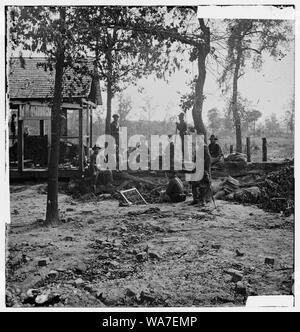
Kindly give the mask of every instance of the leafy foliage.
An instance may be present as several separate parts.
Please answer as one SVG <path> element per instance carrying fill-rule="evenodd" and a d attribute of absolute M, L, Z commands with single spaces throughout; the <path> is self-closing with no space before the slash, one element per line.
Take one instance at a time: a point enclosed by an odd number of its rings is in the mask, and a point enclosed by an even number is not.
<path fill-rule="evenodd" d="M 262 53 L 267 53 L 277 59 L 281 59 L 286 55 L 286 51 L 289 47 L 293 30 L 290 22 L 282 20 L 240 20 L 226 20 L 227 24 L 226 31 L 228 35 L 227 44 L 227 55 L 225 61 L 223 73 L 219 80 L 220 85 L 226 84 L 232 77 L 236 63 L 238 51 L 240 51 L 241 57 L 240 61 L 241 69 L 240 67 L 239 77 L 245 74 L 244 70 L 247 62 L 251 63 L 253 68 L 257 70 L 261 69 L 263 62 Z"/>

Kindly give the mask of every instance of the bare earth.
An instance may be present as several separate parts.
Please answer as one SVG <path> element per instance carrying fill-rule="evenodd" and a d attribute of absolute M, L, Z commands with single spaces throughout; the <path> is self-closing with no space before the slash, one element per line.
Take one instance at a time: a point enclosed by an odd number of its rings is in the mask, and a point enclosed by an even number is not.
<path fill-rule="evenodd" d="M 87 201 L 75 201 L 69 196 L 61 194 L 59 198 L 62 216 L 66 221 L 60 226 L 45 228 L 38 219 L 44 219 L 46 202 L 45 185 L 11 185 L 11 223 L 7 228 L 7 306 L 48 306 L 111 307 L 152 306 L 156 307 L 197 306 L 235 306 L 244 304 L 248 295 L 289 295 L 292 290 L 293 256 L 293 239 L 294 223 L 293 216 L 287 218 L 278 214 L 268 213 L 254 206 L 245 206 L 217 200 L 217 209 L 213 209 L 213 203 L 201 211 L 200 207 L 189 206 L 187 202 L 175 204 L 159 204 L 125 207 L 120 207 L 117 200 Z M 237 281 L 232 281 L 232 275 L 227 273 L 229 269 L 239 270 L 243 277 L 241 283 L 245 287 L 247 295 L 237 288 Z M 265 258 L 275 258 L 275 265 L 265 265 Z M 50 258 L 46 266 L 39 266 L 38 262 L 43 258 Z"/>

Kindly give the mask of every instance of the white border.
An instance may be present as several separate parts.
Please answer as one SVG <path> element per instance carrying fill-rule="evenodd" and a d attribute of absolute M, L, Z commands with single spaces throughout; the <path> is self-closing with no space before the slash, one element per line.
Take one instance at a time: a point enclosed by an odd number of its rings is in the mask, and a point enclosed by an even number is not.
<path fill-rule="evenodd" d="M 5 286 L 4 282 L 5 272 L 5 222 L 8 215 L 9 217 L 8 183 L 8 177 L 3 178 L 5 167 L 4 159 L 5 153 L 4 142 L 5 114 L 4 110 L 5 102 L 5 46 L 5 27 L 4 4 L 0 6 L 0 38 L 1 46 L 0 50 L 1 54 L 0 71 L 3 74 L 0 86 L 0 102 L 1 106 L 0 125 L 0 167 L 1 213 L 0 217 L 1 225 L 0 242 L 2 245 L 0 256 L 1 271 L 0 276 L 0 309 L 6 311 L 19 311 L 30 312 L 53 311 L 66 311 L 75 312 L 79 310 L 86 312 L 90 311 L 97 312 L 112 312 L 116 311 L 129 312 L 165 312 L 169 311 L 182 312 L 225 311 L 226 312 L 239 311 L 300 311 L 300 304 L 299 300 L 300 290 L 300 267 L 299 256 L 300 242 L 296 240 L 300 238 L 300 232 L 296 221 L 295 224 L 295 248 L 296 253 L 295 266 L 295 277 L 296 307 L 292 308 L 284 308 L 280 307 L 276 308 L 243 307 L 223 308 L 199 308 L 195 307 L 191 308 L 186 307 L 174 308 L 105 308 L 45 308 L 41 309 L 29 308 L 5 308 Z M 127 1 L 113 0 L 104 2 L 87 0 L 83 3 L 67 0 L 62 1 L 48 1 L 44 4 L 51 5 L 128 5 L 178 5 L 182 6 L 187 5 L 242 5 L 239 10 L 244 10 L 246 5 L 286 5 L 296 5 L 296 1 L 288 0 L 281 0 L 277 2 L 273 0 L 263 0 L 249 1 L 235 0 L 229 1 L 221 0 L 215 1 L 191 0 L 186 3 L 179 1 L 152 1 L 145 2 L 139 1 Z M 295 137 L 295 166 L 296 188 L 296 199 L 295 203 L 296 207 L 299 194 L 298 187 L 299 181 L 297 176 L 298 172 L 299 162 L 298 151 L 299 134 L 296 130 Z M 298 7 L 296 7 L 295 37 L 296 41 L 296 54 L 299 54 L 300 13 Z M 15 1 L 7 0 L 5 5 L 41 5 L 40 1 L 35 0 L 29 1 Z M 295 70 L 295 91 L 299 91 L 299 67 L 296 55 Z M 296 110 L 299 104 L 299 96 L 295 93 Z M 297 128 L 299 121 L 299 117 L 296 112 L 296 117 L 295 128 Z M 236 15 L 236 11 L 230 6 L 231 14 Z M 218 13 L 220 18 L 219 8 L 216 12 L 216 7 L 214 7 L 214 13 Z M 296 209 L 295 220 L 297 220 L 298 212 Z M 245 15 L 239 12 L 240 18 Z M 287 16 L 291 13 L 286 14 L 289 11 L 284 11 Z M 259 14 L 262 14 L 260 6 Z M 246 16 L 249 18 L 249 11 Z M 209 16 L 212 17 L 212 12 Z"/>

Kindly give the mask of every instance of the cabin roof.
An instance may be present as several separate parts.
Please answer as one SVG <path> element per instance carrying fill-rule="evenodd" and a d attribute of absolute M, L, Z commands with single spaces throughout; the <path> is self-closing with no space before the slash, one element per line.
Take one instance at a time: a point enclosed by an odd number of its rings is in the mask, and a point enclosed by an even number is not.
<path fill-rule="evenodd" d="M 45 70 L 45 64 L 47 63 L 47 59 L 43 57 L 35 57 L 31 58 L 27 57 L 21 58 L 15 57 L 9 59 L 8 66 L 8 93 L 10 99 L 51 99 L 54 91 L 55 69 L 51 71 L 49 69 Z M 63 90 L 63 99 L 85 98 L 93 102 L 98 105 L 102 105 L 102 102 L 99 77 L 88 74 L 77 73 L 74 68 L 72 68 L 67 70 L 64 75 Z M 91 74 L 93 71 L 93 59 L 90 58 L 85 62 Z"/>

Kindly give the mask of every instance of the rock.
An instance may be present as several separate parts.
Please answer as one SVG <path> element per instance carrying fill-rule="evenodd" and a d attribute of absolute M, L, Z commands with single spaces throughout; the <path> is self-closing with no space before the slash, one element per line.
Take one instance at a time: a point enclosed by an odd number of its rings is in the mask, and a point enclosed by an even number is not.
<path fill-rule="evenodd" d="M 93 220 L 88 220 L 87 223 L 90 224 L 95 224 L 95 221 Z"/>
<path fill-rule="evenodd" d="M 78 263 L 76 267 L 75 268 L 75 272 L 79 274 L 83 274 L 87 269 L 87 266 L 83 263 Z"/>
<path fill-rule="evenodd" d="M 27 298 L 34 298 L 38 295 L 39 291 L 36 289 L 29 289 L 26 293 Z"/>
<path fill-rule="evenodd" d="M 225 295 L 221 294 L 222 295 L 217 296 L 215 299 L 217 303 L 234 303 L 235 301 L 234 297 L 233 297 L 229 295 Z"/>
<path fill-rule="evenodd" d="M 95 292 L 96 294 L 96 290 L 94 288 L 92 283 L 88 282 L 84 282 L 83 287 L 84 290 L 91 293 Z"/>
<path fill-rule="evenodd" d="M 98 255 L 97 258 L 102 260 L 103 259 L 108 259 L 109 258 L 109 254 L 107 253 L 102 253 Z"/>
<path fill-rule="evenodd" d="M 274 258 L 270 258 L 269 257 L 265 258 L 265 264 L 268 265 L 272 265 L 272 267 L 275 263 L 275 259 Z"/>
<path fill-rule="evenodd" d="M 27 263 L 27 262 L 31 261 L 31 258 L 27 256 L 24 254 L 22 254 L 22 261 L 23 263 Z"/>
<path fill-rule="evenodd" d="M 51 270 L 47 275 L 47 277 L 52 278 L 50 279 L 55 279 L 59 274 L 59 272 L 55 270 Z"/>
<path fill-rule="evenodd" d="M 234 269 L 230 269 L 225 271 L 224 272 L 232 276 L 232 281 L 235 282 L 241 281 L 243 279 L 243 275 L 242 272 L 239 271 Z"/>
<path fill-rule="evenodd" d="M 153 251 L 149 251 L 148 254 L 149 258 L 160 260 L 161 259 L 160 255 Z"/>
<path fill-rule="evenodd" d="M 125 295 L 131 297 L 136 296 L 137 293 L 133 290 L 131 289 L 133 288 L 127 287 L 125 291 Z"/>
<path fill-rule="evenodd" d="M 66 236 L 66 237 L 62 239 L 65 241 L 73 241 L 73 237 L 71 236 Z"/>
<path fill-rule="evenodd" d="M 236 251 L 236 255 L 237 257 L 241 257 L 245 255 L 245 253 L 237 249 Z"/>
<path fill-rule="evenodd" d="M 221 248 L 221 245 L 217 244 L 213 244 L 212 247 L 213 249 L 217 249 L 217 250 Z"/>
<path fill-rule="evenodd" d="M 119 267 L 119 263 L 118 262 L 113 260 L 114 261 L 110 261 L 109 264 L 111 266 L 115 268 Z"/>
<path fill-rule="evenodd" d="M 140 299 L 143 301 L 149 302 L 153 302 L 155 301 L 155 297 L 153 295 L 146 291 L 142 291 L 140 295 Z"/>
<path fill-rule="evenodd" d="M 225 199 L 226 197 L 226 199 L 231 201 L 234 200 L 234 193 L 229 193 L 231 194 L 226 195 Z"/>
<path fill-rule="evenodd" d="M 101 289 L 97 291 L 96 298 L 98 299 L 107 305 L 114 305 L 118 304 L 122 300 L 124 296 L 124 292 L 120 292 L 122 291 L 118 288 L 109 288 L 111 289 L 104 288 L 106 289 Z"/>
<path fill-rule="evenodd" d="M 75 280 L 73 284 L 75 285 L 73 286 L 79 287 L 84 285 L 84 283 L 83 279 L 79 278 Z"/>
<path fill-rule="evenodd" d="M 49 297 L 50 293 L 49 291 L 44 293 L 43 293 L 39 295 L 35 298 L 35 303 L 40 305 L 44 304 L 49 301 Z"/>
<path fill-rule="evenodd" d="M 47 266 L 50 262 L 50 260 L 47 256 L 47 258 L 40 258 L 38 261 L 38 266 L 43 267 L 43 266 Z"/>
<path fill-rule="evenodd" d="M 247 295 L 247 288 L 245 284 L 242 282 L 240 281 L 236 283 L 235 292 L 238 294 L 245 296 Z"/>
<path fill-rule="evenodd" d="M 142 262 L 147 260 L 148 256 L 146 252 L 141 252 L 137 254 L 136 257 L 138 261 Z"/>

